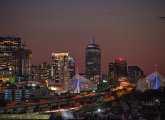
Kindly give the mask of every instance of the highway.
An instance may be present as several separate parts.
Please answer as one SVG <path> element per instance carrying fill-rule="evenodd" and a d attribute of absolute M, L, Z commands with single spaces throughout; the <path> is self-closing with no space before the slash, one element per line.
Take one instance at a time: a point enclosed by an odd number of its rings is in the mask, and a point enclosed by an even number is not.
<path fill-rule="evenodd" d="M 43 101 L 42 99 L 42 102 L 28 102 L 23 104 L 10 106 L 2 107 L 0 109 L 0 113 L 7 113 L 8 110 L 13 110 L 13 111 L 17 109 L 25 109 L 23 110 L 30 108 L 37 108 L 39 106 L 47 106 L 62 105 L 68 105 L 76 102 L 79 101 L 87 100 L 92 99 L 105 95 L 105 93 L 100 93 L 98 94 L 94 93 L 90 93 L 85 95 L 80 95 L 74 96 L 70 98 L 61 99 L 57 100 L 58 99 L 47 100 Z"/>
<path fill-rule="evenodd" d="M 115 93 L 114 95 L 110 95 L 112 94 L 109 92 L 95 93 L 91 93 L 80 95 L 82 94 L 78 95 L 68 98 L 65 98 L 57 100 L 57 99 L 46 100 L 42 100 L 42 102 L 30 102 L 18 105 L 3 107 L 0 108 L 0 113 L 17 113 L 17 111 L 20 111 L 22 113 L 27 113 L 30 109 L 33 113 L 35 109 L 35 112 L 40 113 L 40 112 L 44 113 L 45 111 L 49 111 L 54 112 L 52 111 L 57 111 L 65 109 L 72 109 L 77 112 L 74 113 L 78 113 L 80 112 L 89 110 L 89 111 L 93 109 L 97 108 L 97 106 L 103 106 L 107 104 L 108 104 L 118 98 L 124 95 L 124 94 L 128 94 L 134 88 L 130 87 L 128 87 L 124 89 L 116 89 Z M 74 109 L 75 108 L 77 109 Z"/>
<path fill-rule="evenodd" d="M 126 89 L 125 90 L 125 91 L 122 90 L 116 93 L 116 95 L 110 96 L 107 97 L 103 103 L 94 104 L 90 106 L 86 106 L 82 107 L 80 109 L 76 109 L 74 112 L 76 116 L 77 115 L 81 113 L 84 113 L 98 110 L 99 109 L 104 109 L 110 107 L 111 103 L 117 99 L 125 95 L 126 94 L 127 94 L 132 91 L 133 88 L 129 87 Z"/>

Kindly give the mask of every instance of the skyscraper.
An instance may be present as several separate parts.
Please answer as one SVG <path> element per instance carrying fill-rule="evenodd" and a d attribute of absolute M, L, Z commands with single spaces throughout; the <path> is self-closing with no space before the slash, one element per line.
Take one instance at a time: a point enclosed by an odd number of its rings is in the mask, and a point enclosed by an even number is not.
<path fill-rule="evenodd" d="M 116 72 L 115 63 L 111 63 L 113 62 L 109 63 L 109 70 L 108 74 L 109 78 L 112 74 L 116 74 Z"/>
<path fill-rule="evenodd" d="M 68 62 L 68 66 L 69 70 L 70 78 L 73 78 L 75 75 L 75 62 L 73 58 L 71 57 L 69 57 Z"/>
<path fill-rule="evenodd" d="M 21 38 L 15 37 L 0 37 L 0 73 L 2 76 L 3 77 L 8 77 L 12 76 L 16 74 L 16 56 L 14 56 L 14 52 L 19 50 L 21 47 Z"/>
<path fill-rule="evenodd" d="M 17 37 L 0 37 L 0 75 L 3 75 L 0 77 L 5 77 L 20 76 L 24 76 L 24 75 L 28 76 L 30 73 L 30 60 L 32 56 L 32 54 L 31 50 L 23 48 L 25 47 L 24 44 L 21 44 L 21 38 Z"/>
<path fill-rule="evenodd" d="M 60 84 L 63 88 L 64 90 L 68 81 L 75 73 L 74 68 L 75 64 L 73 58 L 69 57 L 69 53 L 52 53 L 52 67 L 51 72 L 52 80 L 55 82 Z"/>
<path fill-rule="evenodd" d="M 115 63 L 116 73 L 118 77 L 126 77 L 127 75 L 127 64 L 125 59 L 121 58 L 117 59 L 116 58 Z"/>
<path fill-rule="evenodd" d="M 115 63 L 111 62 L 110 64 L 109 62 L 109 70 L 108 74 L 109 84 L 115 86 L 119 83 L 118 82 L 116 71 Z"/>
<path fill-rule="evenodd" d="M 17 76 L 29 76 L 31 71 L 30 62 L 31 57 L 32 59 L 32 51 L 30 49 L 20 48 L 19 50 L 15 51 L 14 50 L 14 54 L 16 61 L 16 72 Z"/>
<path fill-rule="evenodd" d="M 100 45 L 95 44 L 94 38 L 91 44 L 90 42 L 87 46 L 86 51 L 86 74 L 87 78 L 93 78 L 97 76 L 100 77 L 101 73 L 101 52 Z"/>
<path fill-rule="evenodd" d="M 33 65 L 31 65 L 31 80 L 39 80 L 39 66 Z"/>
<path fill-rule="evenodd" d="M 128 66 L 128 74 L 130 78 L 135 79 L 139 79 L 143 77 L 144 77 L 144 72 L 140 67 L 136 66 Z"/>
<path fill-rule="evenodd" d="M 51 71 L 50 73 L 51 69 L 51 65 L 46 62 L 44 62 L 40 65 L 39 66 L 39 81 L 40 79 L 43 83 L 44 81 L 49 79 L 50 75 Z"/>

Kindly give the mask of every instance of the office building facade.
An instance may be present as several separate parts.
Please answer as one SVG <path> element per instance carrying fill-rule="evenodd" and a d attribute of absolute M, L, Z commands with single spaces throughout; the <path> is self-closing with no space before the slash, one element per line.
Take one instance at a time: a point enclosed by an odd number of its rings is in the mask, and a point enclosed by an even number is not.
<path fill-rule="evenodd" d="M 110 85 L 115 86 L 118 84 L 118 80 L 116 72 L 115 62 L 110 62 L 109 65 L 108 77 L 109 83 Z"/>
<path fill-rule="evenodd" d="M 39 80 L 39 66 L 35 65 L 32 64 L 31 67 L 31 74 L 30 77 L 31 75 L 31 80 Z"/>
<path fill-rule="evenodd" d="M 40 65 L 39 66 L 39 80 L 43 81 L 44 83 L 44 81 L 49 79 L 50 77 L 51 69 L 51 65 L 46 62 L 44 62 Z"/>
<path fill-rule="evenodd" d="M 52 62 L 51 71 L 52 81 L 56 82 L 54 83 L 59 83 L 62 87 L 63 90 L 67 89 L 66 86 L 66 85 L 71 78 L 75 73 L 75 64 L 73 58 L 69 57 L 69 53 L 52 53 Z"/>
<path fill-rule="evenodd" d="M 17 74 L 16 58 L 16 56 L 14 56 L 14 52 L 18 51 L 21 47 L 21 38 L 15 37 L 0 37 L 0 73 L 2 76 L 0 77 L 8 77 L 13 76 Z"/>
<path fill-rule="evenodd" d="M 70 79 L 74 77 L 75 75 L 75 62 L 73 58 L 71 57 L 69 57 L 68 60 L 68 65 L 69 71 Z"/>
<path fill-rule="evenodd" d="M 127 63 L 125 59 L 121 58 L 115 60 L 115 65 L 116 73 L 118 77 L 126 77 L 127 75 Z"/>
<path fill-rule="evenodd" d="M 110 77 L 114 74 L 116 74 L 116 72 L 115 63 L 111 63 L 113 62 L 109 63 L 109 66 L 108 77 Z"/>
<path fill-rule="evenodd" d="M 128 66 L 128 76 L 132 79 L 139 79 L 143 77 L 144 77 L 144 72 L 140 67 L 136 66 Z"/>
<path fill-rule="evenodd" d="M 29 49 L 21 48 L 17 51 L 14 51 L 14 55 L 16 58 L 16 70 L 17 76 L 29 76 L 31 73 L 31 65 L 30 61 L 32 57 L 32 51 Z"/>
<path fill-rule="evenodd" d="M 27 49 L 26 50 L 21 42 L 21 38 L 17 37 L 0 37 L 0 73 L 1 77 L 8 78 L 6 77 L 19 76 L 28 76 L 30 73 L 30 59 L 32 58 L 32 54 L 31 50 Z"/>
<path fill-rule="evenodd" d="M 101 75 L 101 50 L 100 45 L 95 44 L 94 39 L 93 42 L 87 45 L 86 52 L 86 77 L 89 79 L 93 78 L 94 79 L 99 79 Z"/>

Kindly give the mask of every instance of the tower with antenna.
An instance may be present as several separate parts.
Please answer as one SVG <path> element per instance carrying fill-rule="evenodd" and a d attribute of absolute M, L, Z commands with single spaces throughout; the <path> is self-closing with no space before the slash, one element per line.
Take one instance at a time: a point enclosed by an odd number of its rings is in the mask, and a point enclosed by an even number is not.
<path fill-rule="evenodd" d="M 86 50 L 86 71 L 85 69 L 86 73 L 86 76 L 87 78 L 92 80 L 98 82 L 101 76 L 101 50 L 100 45 L 98 45 L 96 44 L 93 36 L 90 36 L 90 43 L 87 45 Z"/>
<path fill-rule="evenodd" d="M 88 41 L 89 39 L 89 44 L 94 45 L 95 44 L 95 40 L 93 35 L 89 35 Z"/>

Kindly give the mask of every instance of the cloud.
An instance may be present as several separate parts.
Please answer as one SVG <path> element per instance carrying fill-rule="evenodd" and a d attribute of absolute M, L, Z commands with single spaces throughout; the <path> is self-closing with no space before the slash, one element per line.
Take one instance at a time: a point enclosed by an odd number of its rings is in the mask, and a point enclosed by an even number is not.
<path fill-rule="evenodd" d="M 157 18 L 165 20 L 165 16 L 160 16 L 162 17 L 157 17 Z"/>

